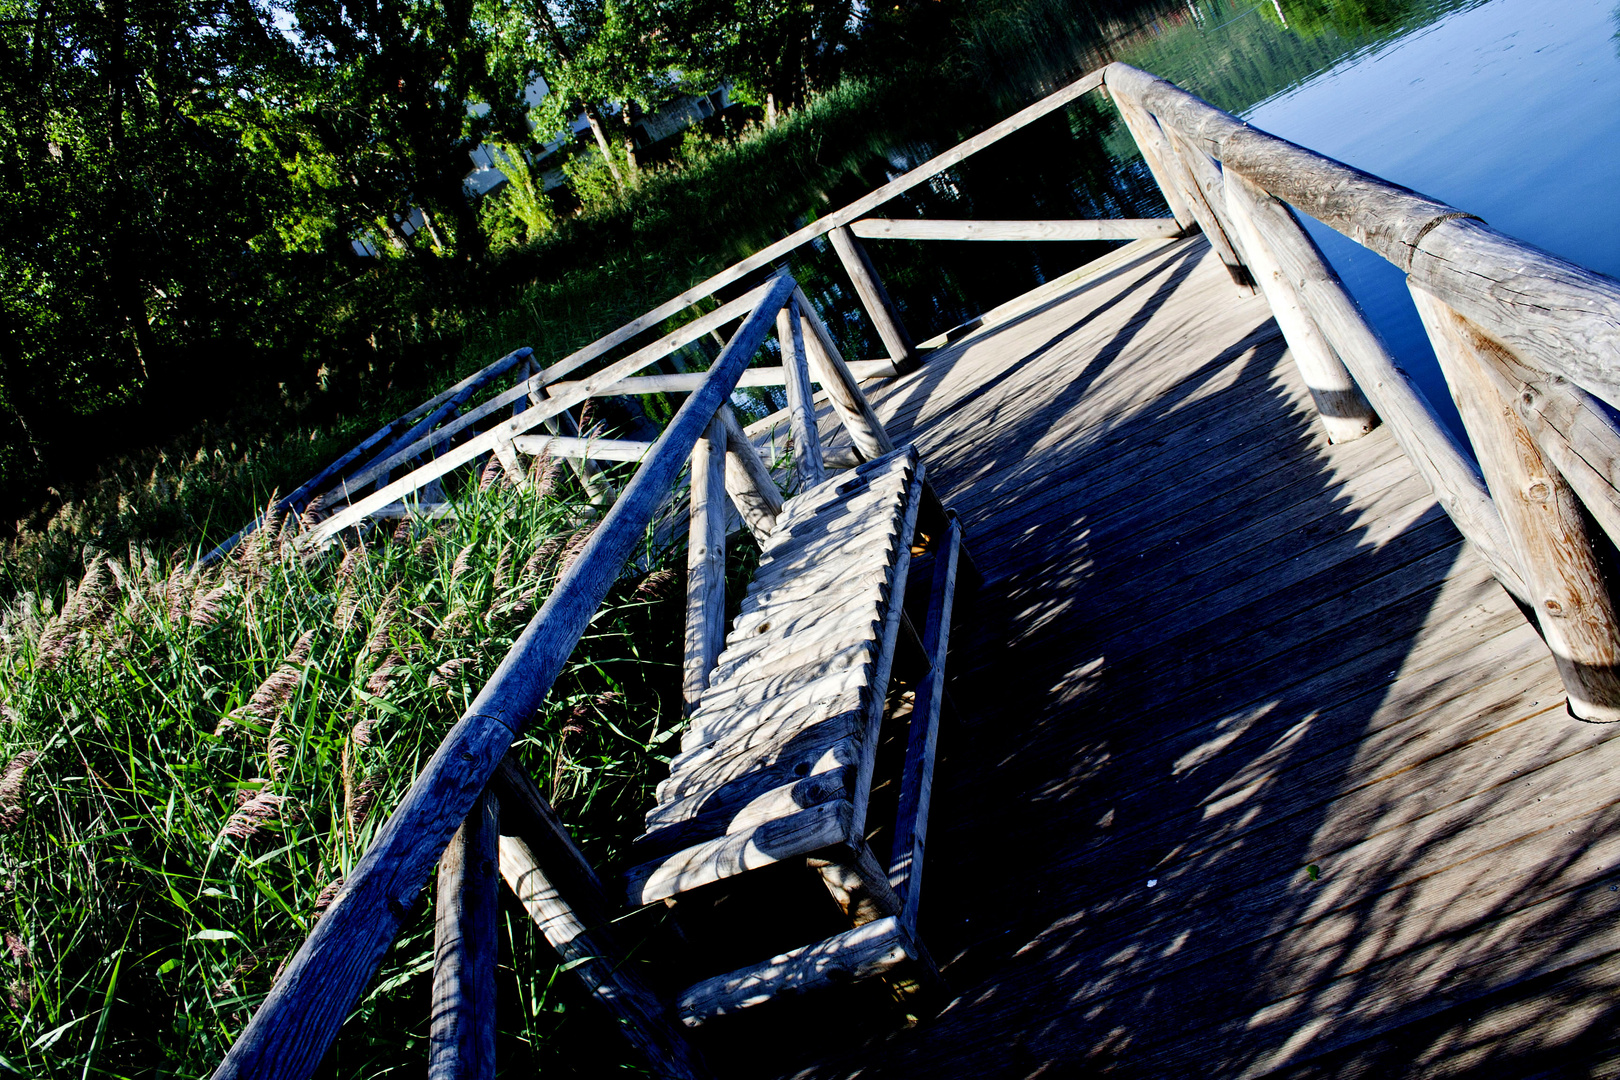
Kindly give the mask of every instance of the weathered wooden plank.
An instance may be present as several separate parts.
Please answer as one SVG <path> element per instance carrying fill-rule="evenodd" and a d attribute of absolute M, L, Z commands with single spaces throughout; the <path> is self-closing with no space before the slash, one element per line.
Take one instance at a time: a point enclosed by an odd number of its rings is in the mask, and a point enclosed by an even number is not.
<path fill-rule="evenodd" d="M 1289 345 L 1289 351 L 1311 394 L 1323 424 L 1333 442 L 1352 441 L 1365 435 L 1378 423 L 1378 417 L 1312 319 L 1253 220 L 1253 205 L 1272 198 L 1236 174 L 1225 186 L 1225 203 L 1250 267 Z M 1280 203 L 1271 209 L 1278 215 L 1292 215 Z"/>
<path fill-rule="evenodd" d="M 700 709 L 682 736 L 682 750 L 688 750 L 766 724 L 812 706 L 823 705 L 840 710 L 853 706 L 851 701 L 864 705 L 869 687 L 863 679 L 849 679 L 839 676 L 831 679 L 809 683 L 777 698 L 760 702 L 748 708 L 718 710 L 712 713 Z"/>
<path fill-rule="evenodd" d="M 729 761 L 670 778 L 671 787 L 660 794 L 661 802 L 649 816 L 646 825 L 647 831 L 695 818 L 706 812 L 722 812 L 742 805 L 767 792 L 790 785 L 800 778 L 847 769 L 857 763 L 860 751 L 858 736 L 824 740 L 805 738 L 797 741 L 769 762 Z M 819 734 L 817 728 L 806 734 Z M 842 787 L 849 787 L 847 776 Z"/>
<path fill-rule="evenodd" d="M 814 392 L 811 386 L 802 325 L 796 305 L 791 302 L 780 310 L 777 317 L 777 333 L 786 379 L 785 389 L 794 450 L 793 465 L 797 489 L 801 490 L 819 484 L 826 478 L 813 403 Z"/>
<path fill-rule="evenodd" d="M 743 737 L 718 746 L 713 753 L 691 758 L 679 767 L 672 766 L 669 795 L 660 792 L 660 802 L 645 816 L 649 827 L 693 815 L 671 808 L 682 793 L 678 787 L 692 777 L 699 780 L 691 789 L 698 792 L 705 785 L 717 787 L 757 769 L 775 768 L 780 764 L 789 772 L 795 772 L 802 763 L 809 771 L 822 755 L 839 743 L 865 733 L 857 709 L 831 710 L 824 706 L 800 711 L 769 726 L 768 731 L 754 730 L 740 733 Z"/>
<path fill-rule="evenodd" d="M 862 238 L 921 240 L 1068 241 L 1128 240 L 1148 238 L 1175 238 L 1183 234 L 1182 227 L 1173 219 L 1103 219 L 1099 220 L 1059 219 L 1017 221 L 934 219 L 884 219 L 866 218 L 850 223 L 850 233 Z"/>
<path fill-rule="evenodd" d="M 649 457 L 463 717 L 455 724 L 350 874 L 342 891 L 294 957 L 214 1075 L 221 1080 L 237 1077 L 304 1077 L 313 1071 L 408 914 L 429 873 L 513 741 L 541 705 L 593 615 L 669 493 L 692 448 L 770 328 L 777 310 L 791 295 L 793 280 L 781 277 L 744 322 L 714 364 L 705 386 L 682 405 Z"/>
<path fill-rule="evenodd" d="M 495 1076 L 496 994 L 496 966 L 498 958 L 498 850 L 500 831 L 495 797 L 486 792 L 475 804 L 468 818 L 452 839 L 439 863 L 435 917 L 434 972 L 430 1028 L 428 1073 L 431 1080 L 479 1080 Z"/>
<path fill-rule="evenodd" d="M 1500 393 L 1489 357 L 1511 356 L 1505 348 L 1422 287 L 1410 291 L 1472 442 L 1543 633 L 1567 689 L 1571 711 L 1583 719 L 1604 722 L 1620 721 L 1620 625 L 1575 495 L 1556 468 L 1548 465 L 1514 405 Z"/>
<path fill-rule="evenodd" d="M 850 836 L 852 806 L 849 801 L 839 800 L 814 807 L 629 869 L 625 874 L 628 902 L 635 907 L 665 899 L 746 871 L 846 843 Z"/>
<path fill-rule="evenodd" d="M 690 392 L 700 386 L 704 373 L 698 371 L 653 375 L 629 376 L 598 390 L 593 396 L 602 397 L 645 394 Z M 784 385 L 786 376 L 781 366 L 762 366 L 748 368 L 738 382 L 740 387 L 764 387 Z M 895 374 L 892 362 L 885 360 L 859 360 L 848 363 L 853 378 L 858 380 L 877 378 Z M 553 385 L 560 391 L 577 384 L 572 381 L 561 381 Z"/>
<path fill-rule="evenodd" d="M 828 237 L 868 316 L 897 370 L 903 371 L 916 361 L 916 347 L 861 243 L 844 227 L 830 229 Z"/>
<path fill-rule="evenodd" d="M 631 857 L 639 861 L 669 855 L 726 835 L 746 831 L 757 826 L 830 801 L 849 798 L 854 774 L 851 768 L 839 767 L 827 771 L 815 772 L 768 790 L 744 803 L 733 802 L 712 808 L 705 807 L 702 812 L 679 820 L 652 826 L 631 845 Z"/>
<path fill-rule="evenodd" d="M 709 716 L 760 703 L 792 692 L 812 684 L 852 688 L 868 686 L 877 657 L 874 643 L 862 642 L 829 657 L 808 663 L 799 663 L 776 670 L 767 669 L 761 676 L 742 683 L 730 683 L 705 690 L 701 700 L 702 711 Z"/>
<path fill-rule="evenodd" d="M 723 646 L 725 634 L 726 503 L 723 497 L 727 435 L 724 423 L 717 414 L 693 449 L 691 459 L 685 631 L 683 665 L 683 697 L 688 715 L 710 684 L 709 675 Z"/>
<path fill-rule="evenodd" d="M 682 993 L 677 1006 L 682 1023 L 695 1027 L 718 1016 L 732 1014 L 782 995 L 793 995 L 887 974 L 906 963 L 917 959 L 918 954 L 910 935 L 895 916 L 873 921 L 816 944 L 804 946 L 743 969 L 696 984 Z"/>
<path fill-rule="evenodd" d="M 554 457 L 577 459 L 591 459 L 630 462 L 641 462 L 647 455 L 655 443 L 631 440 L 554 435 L 526 435 L 513 438 L 509 443 L 518 451 L 533 456 L 548 454 Z"/>
<path fill-rule="evenodd" d="M 901 922 L 912 934 L 916 932 L 940 713 L 945 688 L 944 683 L 961 538 L 960 527 L 953 525 L 941 543 L 935 563 L 922 644 L 931 666 L 928 674 L 919 681 L 914 696 L 887 879 L 902 900 Z"/>

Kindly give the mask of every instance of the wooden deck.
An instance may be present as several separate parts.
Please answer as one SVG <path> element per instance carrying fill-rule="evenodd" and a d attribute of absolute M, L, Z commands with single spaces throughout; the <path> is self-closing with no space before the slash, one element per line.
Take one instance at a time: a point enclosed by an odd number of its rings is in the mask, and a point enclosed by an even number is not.
<path fill-rule="evenodd" d="M 942 731 L 920 930 L 952 987 L 944 1010 L 896 1033 L 896 1012 L 862 986 L 871 1010 L 805 1001 L 703 1029 L 704 1048 L 725 1075 L 1248 1077 L 1614 1075 L 1620 1068 L 1613 953 L 1620 945 L 1619 729 L 1572 720 L 1554 667 L 1536 632 L 1443 515 L 1385 429 L 1348 445 L 1328 446 L 1263 299 L 1240 294 L 1202 239 L 1139 242 L 1102 270 L 1035 290 L 873 397 L 895 439 L 916 441 L 943 500 L 963 515 L 968 548 L 987 580 L 979 597 L 963 594 L 950 671 L 961 719 Z"/>

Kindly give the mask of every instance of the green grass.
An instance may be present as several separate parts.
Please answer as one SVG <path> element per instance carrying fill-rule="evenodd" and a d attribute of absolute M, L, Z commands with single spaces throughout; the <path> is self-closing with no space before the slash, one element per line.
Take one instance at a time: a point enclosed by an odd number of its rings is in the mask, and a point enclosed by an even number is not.
<path fill-rule="evenodd" d="M 119 556 L 95 555 L 83 580 L 62 605 L 25 598 L 5 613 L 0 651 L 0 763 L 0 928 L 5 941 L 0 1067 L 31 1076 L 201 1075 L 211 1071 L 411 780 L 503 656 L 593 527 L 574 481 L 551 464 L 542 466 L 544 495 L 470 483 L 452 499 L 456 514 L 427 524 L 381 525 L 362 543 L 301 558 L 292 551 L 290 524 L 261 531 L 224 565 L 200 573 L 136 547 Z M 621 579 L 518 749 L 523 761 L 600 864 L 634 834 L 664 745 L 679 717 L 680 575 L 660 570 Z M 624 1052 L 568 979 L 557 981 L 553 955 L 508 901 L 501 976 L 502 1066 L 568 1071 L 572 1049 L 588 1043 L 599 1064 Z M 430 888 L 328 1061 L 338 1074 L 365 1076 L 423 1068 L 431 958 Z"/>

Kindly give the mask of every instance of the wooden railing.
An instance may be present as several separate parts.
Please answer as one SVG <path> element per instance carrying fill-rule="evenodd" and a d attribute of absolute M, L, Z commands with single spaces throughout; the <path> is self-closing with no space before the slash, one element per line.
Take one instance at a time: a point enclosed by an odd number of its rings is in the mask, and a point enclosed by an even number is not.
<path fill-rule="evenodd" d="M 1104 80 L 1168 200 L 1192 214 L 1228 266 L 1244 266 L 1265 293 L 1332 439 L 1356 438 L 1382 418 L 1464 535 L 1480 550 L 1504 586 L 1532 610 L 1569 691 L 1570 710 L 1585 720 L 1620 721 L 1620 628 L 1580 506 L 1614 539 L 1620 539 L 1620 429 L 1596 399 L 1620 407 L 1620 284 L 1497 232 L 1464 212 L 1270 135 L 1141 70 L 1117 62 L 1103 70 Z M 1477 456 L 1477 469 L 1406 372 L 1396 364 L 1290 208 L 1295 207 L 1376 252 L 1407 273 L 1410 291 Z"/>
<path fill-rule="evenodd" d="M 305 548 L 328 542 L 369 517 L 444 511 L 433 492 L 444 476 L 493 456 L 522 484 L 521 454 L 566 456 L 606 517 L 490 680 L 423 770 L 219 1068 L 216 1077 L 307 1077 L 319 1063 L 437 864 L 439 899 L 430 1072 L 434 1076 L 492 1076 L 492 865 L 660 1076 L 694 1076 L 704 1071 L 655 996 L 609 958 L 613 906 L 544 798 L 506 758 L 605 596 L 690 465 L 685 696 L 689 705 L 701 694 L 722 644 L 727 500 L 756 537 L 770 536 L 783 503 L 775 478 L 726 402 L 738 385 L 784 385 L 796 484 L 814 484 L 826 471 L 810 396 L 818 383 L 863 461 L 894 449 L 858 383 L 915 364 L 919 354 L 859 239 L 993 240 L 1166 239 L 1201 230 L 1239 287 L 1264 292 L 1333 442 L 1360 438 L 1382 420 L 1503 584 L 1535 612 L 1582 718 L 1620 720 L 1616 619 L 1579 506 L 1620 541 L 1620 431 L 1596 399 L 1620 405 L 1620 285 L 1497 233 L 1469 215 L 1266 134 L 1142 71 L 1116 63 L 1088 75 L 867 195 L 773 244 L 543 369 L 521 348 L 378 431 L 297 491 L 278 508 L 327 514 L 298 540 Z M 1172 210 L 1171 220 L 1003 222 L 868 218 L 871 211 L 1020 128 L 1105 85 Z M 1483 475 L 1378 338 L 1293 213 L 1290 204 L 1348 235 L 1403 268 L 1482 466 Z M 698 305 L 827 234 L 889 357 L 846 364 L 821 318 L 784 271 L 704 313 Z M 579 430 L 569 410 L 596 395 L 691 392 L 656 443 L 602 438 Z M 648 366 L 704 336 L 740 321 L 708 372 L 640 375 Z M 748 366 L 773 327 L 783 355 L 780 369 Z M 621 494 L 608 481 L 598 461 L 641 463 Z M 694 306 L 696 317 L 647 344 L 628 347 Z M 474 405 L 473 398 L 515 368 L 516 384 Z M 208 556 L 221 557 L 253 525 Z"/>

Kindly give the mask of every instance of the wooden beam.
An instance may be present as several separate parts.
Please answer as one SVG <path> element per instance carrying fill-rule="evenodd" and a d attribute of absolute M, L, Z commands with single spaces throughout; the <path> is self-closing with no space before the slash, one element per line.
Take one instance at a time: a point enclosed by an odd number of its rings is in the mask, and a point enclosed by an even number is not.
<path fill-rule="evenodd" d="M 462 718 L 453 726 L 349 876 L 342 891 L 296 954 L 214 1075 L 218 1079 L 255 1077 L 300 1080 L 313 1072 L 399 930 L 435 863 L 514 741 L 542 705 L 594 613 L 641 542 L 717 408 L 728 399 L 739 375 L 759 348 L 795 284 L 786 276 L 776 279 L 710 369 L 708 382 L 684 403 L 626 489 Z"/>
<path fill-rule="evenodd" d="M 1146 238 L 1173 238 L 1183 235 L 1183 228 L 1174 219 L 1028 220 L 879 219 L 865 218 L 850 224 L 850 232 L 861 238 L 920 240 L 1056 241 L 1130 240 Z"/>
<path fill-rule="evenodd" d="M 486 792 L 477 802 L 441 857 L 438 871 L 433 982 L 428 1073 L 430 1080 L 487 1080 L 495 1076 L 496 990 L 495 974 L 498 955 L 498 814 L 495 799 Z"/>
<path fill-rule="evenodd" d="M 1116 90 L 1111 90 L 1110 95 L 1172 214 L 1173 219 L 1184 232 L 1199 224 L 1192 210 L 1192 194 L 1187 188 L 1188 179 L 1175 162 L 1175 152 L 1158 123 L 1135 99 Z"/>
<path fill-rule="evenodd" d="M 929 605 L 921 644 L 931 667 L 915 688 L 902 776 L 888 881 L 902 901 L 901 923 L 912 935 L 916 933 L 928 817 L 944 684 L 961 537 L 961 526 L 953 521 L 937 546 Z"/>
<path fill-rule="evenodd" d="M 820 383 L 830 402 L 863 459 L 872 460 L 894 450 L 894 444 L 860 387 L 858 366 L 846 363 L 828 329 L 801 289 L 795 289 L 793 303 L 810 332 L 805 335 L 807 357 L 815 380 Z M 895 374 L 892 368 L 883 374 Z"/>
<path fill-rule="evenodd" d="M 597 391 L 593 396 L 599 397 L 661 393 L 691 392 L 701 385 L 705 373 L 699 371 L 628 377 Z M 747 369 L 738 383 L 739 387 L 781 386 L 785 384 L 785 375 L 781 366 L 761 366 Z M 888 376 L 895 374 L 892 362 L 885 360 L 853 361 L 849 365 L 857 379 Z M 549 388 L 558 393 L 577 384 L 566 381 L 554 384 Z"/>
<path fill-rule="evenodd" d="M 725 422 L 716 414 L 692 450 L 689 510 L 689 529 L 683 671 L 683 696 L 687 716 L 696 708 L 725 641 L 725 567 L 726 503 L 722 495 L 724 489 L 727 434 Z"/>
<path fill-rule="evenodd" d="M 1240 243 L 1233 235 L 1231 223 L 1227 216 L 1224 195 L 1224 181 L 1220 169 L 1202 150 L 1181 138 L 1171 127 L 1165 133 L 1194 186 L 1196 196 L 1212 215 L 1219 234 L 1220 243 L 1214 245 L 1218 252 L 1230 252 L 1235 263 L 1227 262 L 1228 270 L 1236 283 L 1248 289 L 1252 295 L 1254 284 Z"/>
<path fill-rule="evenodd" d="M 728 403 L 720 407 L 716 414 L 724 426 L 726 434 L 725 488 L 740 517 L 759 543 L 763 544 L 775 530 L 777 520 L 783 509 L 784 500 L 769 467 L 745 432 L 731 407 Z"/>
<path fill-rule="evenodd" d="M 578 849 L 555 812 L 526 775 L 507 758 L 492 784 L 500 797 L 502 828 L 499 846 L 500 874 L 572 975 L 582 981 L 594 1000 L 616 1017 L 618 1029 L 659 1077 L 683 1080 L 711 1075 L 698 1052 L 689 1044 L 658 995 L 640 979 L 612 930 L 614 912 L 593 870 Z"/>
<path fill-rule="evenodd" d="M 904 371 L 914 364 L 916 357 L 915 346 L 882 282 L 860 242 L 845 227 L 830 230 L 829 238 L 835 251 L 851 281 L 863 307 L 899 371 Z"/>
<path fill-rule="evenodd" d="M 1502 395 L 1516 404 L 1517 411 L 1540 449 L 1566 479 L 1599 526 L 1620 546 L 1620 430 L 1600 403 L 1562 377 L 1531 369 L 1506 354 L 1492 351 L 1481 358 L 1495 369 Z"/>
<path fill-rule="evenodd" d="M 796 479 L 796 490 L 804 490 L 821 482 L 826 476 L 822 460 L 818 426 L 816 420 L 802 324 L 797 306 L 791 302 L 778 313 L 776 329 L 786 375 L 785 389 L 794 448 L 793 466 Z"/>
<path fill-rule="evenodd" d="M 1290 354 L 1309 390 L 1325 430 L 1333 443 L 1352 441 L 1366 435 L 1378 423 L 1378 417 L 1301 302 L 1296 289 L 1279 264 L 1256 223 L 1256 216 L 1269 215 L 1273 229 L 1300 228 L 1288 208 L 1235 173 L 1225 185 L 1224 199 L 1239 241 L 1246 252 L 1250 267 L 1289 346 Z"/>
<path fill-rule="evenodd" d="M 1497 379 L 1484 357 L 1508 351 L 1427 291 L 1415 286 L 1411 291 L 1476 453 L 1527 585 L 1537 620 L 1569 695 L 1569 708 L 1579 718 L 1602 722 L 1620 721 L 1620 624 L 1589 539 L 1576 497 L 1558 471 L 1546 461 L 1511 401 L 1498 392 Z"/>

